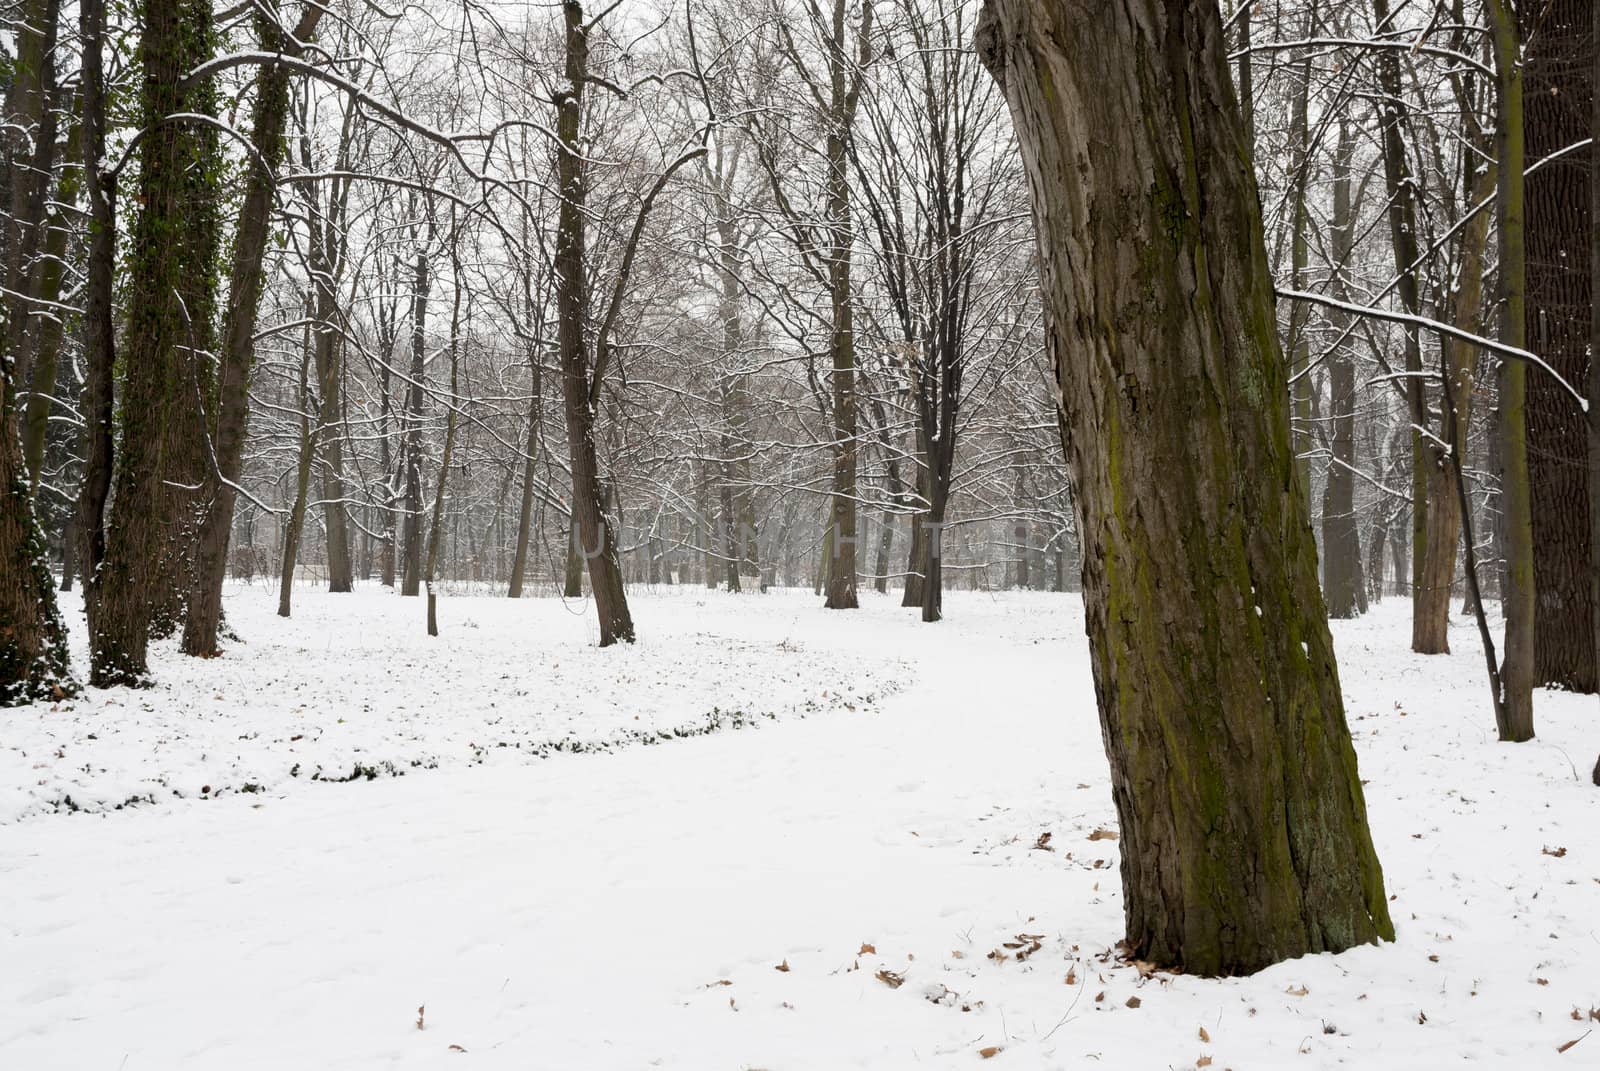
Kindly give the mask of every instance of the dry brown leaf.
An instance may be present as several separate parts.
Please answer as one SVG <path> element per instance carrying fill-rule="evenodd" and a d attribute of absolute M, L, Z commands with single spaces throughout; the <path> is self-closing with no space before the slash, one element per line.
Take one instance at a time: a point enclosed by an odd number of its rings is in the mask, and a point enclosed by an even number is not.
<path fill-rule="evenodd" d="M 418 1006 L 417 1013 L 416 1028 L 420 1030 L 424 1029 L 424 1022 L 425 1006 Z"/>
<path fill-rule="evenodd" d="M 1293 986 L 1287 987 L 1285 991 L 1289 994 L 1302 997 L 1308 995 L 1309 991 L 1308 987 L 1303 984 L 1297 987 Z"/>
<path fill-rule="evenodd" d="M 1205 1028 L 1201 1026 L 1198 1031 L 1199 1041 L 1210 1043 L 1210 1037 Z"/>
<path fill-rule="evenodd" d="M 776 965 L 774 969 L 780 972 L 788 973 L 791 969 L 787 962 L 786 958 L 778 965 Z"/>
<path fill-rule="evenodd" d="M 467 1050 L 462 1046 L 458 1044 L 452 1044 L 448 1046 L 448 1051 L 454 1052 L 465 1053 Z"/>
<path fill-rule="evenodd" d="M 1051 845 L 1052 835 L 1051 831 L 1044 831 L 1037 839 L 1033 847 L 1038 850 L 1054 851 Z"/>
<path fill-rule="evenodd" d="M 1553 849 L 1545 845 L 1541 851 L 1542 854 L 1556 858 L 1562 858 L 1567 854 L 1567 850 L 1564 846 Z"/>
<path fill-rule="evenodd" d="M 734 983 L 728 979 L 720 979 L 710 983 L 705 984 L 705 988 L 712 988 L 722 986 L 730 986 Z"/>
<path fill-rule="evenodd" d="M 1065 984 L 1070 985 L 1075 985 L 1077 982 L 1075 967 L 1069 967 L 1069 970 L 1065 978 Z"/>
<path fill-rule="evenodd" d="M 978 1050 L 980 1057 L 984 1059 L 988 1059 L 993 1057 L 1003 1050 L 1003 1046 L 991 1045 Z"/>
<path fill-rule="evenodd" d="M 1196 1060 L 1196 1068 L 1202 1068 L 1210 1066 L 1212 1063 L 1212 1057 L 1206 1055 L 1202 1055 Z"/>
<path fill-rule="evenodd" d="M 863 955 L 876 954 L 876 948 L 872 943 L 862 943 L 858 952 L 858 955 Z"/>
<path fill-rule="evenodd" d="M 875 976 L 876 978 L 892 988 L 896 989 L 903 985 L 905 980 L 904 975 L 885 968 L 878 971 Z"/>
<path fill-rule="evenodd" d="M 1537 985 L 1542 986 L 1549 986 L 1549 980 L 1541 977 L 1536 977 L 1535 981 Z"/>
<path fill-rule="evenodd" d="M 1140 1007 L 1142 1002 L 1138 996 L 1130 996 L 1126 1002 L 1126 1006 L 1132 1009 L 1136 1009 Z"/>
<path fill-rule="evenodd" d="M 1114 840 L 1118 839 L 1118 832 L 1103 828 L 1098 828 L 1091 832 L 1088 838 L 1091 841 L 1110 840 Z"/>

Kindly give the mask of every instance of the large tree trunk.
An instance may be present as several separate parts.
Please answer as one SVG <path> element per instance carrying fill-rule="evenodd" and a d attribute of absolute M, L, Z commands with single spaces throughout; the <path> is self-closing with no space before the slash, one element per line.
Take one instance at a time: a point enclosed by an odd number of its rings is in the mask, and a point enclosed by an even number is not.
<path fill-rule="evenodd" d="M 1592 637 L 1591 560 L 1587 419 L 1568 393 L 1550 376 L 1535 372 L 1527 384 L 1527 428 L 1536 596 L 1535 683 L 1591 693 L 1597 691 L 1597 663 Z M 1570 383 L 1582 384 L 1588 376 L 1593 280 L 1584 267 L 1590 232 L 1590 166 L 1583 154 L 1572 154 L 1543 166 L 1526 178 L 1527 324 L 1529 346 Z M 1594 0 L 1549 0 L 1519 5 L 1519 17 L 1527 43 L 1525 135 L 1528 160 L 1539 160 L 1591 135 L 1594 42 L 1590 25 Z"/>
<path fill-rule="evenodd" d="M 163 479 L 170 471 L 166 454 L 182 389 L 196 385 L 182 374 L 188 361 L 178 350 L 195 349 L 201 311 L 184 307 L 197 275 L 210 275 L 211 262 L 195 263 L 196 227 L 209 226 L 210 209 L 191 203 L 199 185 L 211 180 L 195 162 L 205 158 L 216 131 L 198 124 L 159 121 L 172 114 L 204 109 L 182 88 L 182 76 L 208 56 L 212 42 L 210 0 L 185 0 L 184 4 L 145 0 L 141 11 L 144 77 L 140 80 L 142 121 L 152 128 L 139 145 L 139 215 L 133 229 L 129 269 L 120 448 L 105 554 L 100 570 L 97 621 L 90 637 L 93 685 L 144 684 L 147 678 L 146 652 L 165 535 L 169 535 Z"/>
<path fill-rule="evenodd" d="M 6 293 L 0 305 L 6 319 L 0 337 L 0 708 L 38 699 L 58 698 L 77 690 L 70 673 L 65 630 L 57 608 L 44 535 L 39 525 L 20 437 L 17 384 L 23 373 L 19 361 L 32 312 L 24 298 L 44 218 L 44 196 L 54 138 L 47 106 L 54 80 L 54 50 L 58 4 L 51 0 L 25 5 L 22 22 L 0 140 L 4 150 L 11 209 L 3 221 Z M 31 138 L 37 143 L 32 160 L 22 160 Z"/>
<path fill-rule="evenodd" d="M 1205 975 L 1249 973 L 1287 958 L 1393 937 L 1378 859 L 1372 846 L 1317 576 L 1317 555 L 1291 444 L 1285 367 L 1278 339 L 1257 194 L 1215 0 L 988 0 L 978 29 L 978 53 L 1006 90 L 1033 196 L 1047 325 L 1068 427 L 1092 660 L 1120 827 L 1127 940 L 1131 955 Z"/>
<path fill-rule="evenodd" d="M 1526 365 L 1517 359 L 1500 361 L 1498 429 L 1501 473 L 1501 523 L 1505 564 L 1501 588 L 1505 633 L 1500 696 L 1495 712 L 1501 741 L 1522 742 L 1534 736 L 1532 694 L 1535 672 L 1535 590 L 1533 533 L 1526 424 Z M 1526 306 L 1524 86 L 1516 18 L 1508 0 L 1488 0 L 1498 85 L 1497 154 L 1500 165 L 1498 202 L 1500 247 L 1499 280 L 1501 320 L 1500 341 L 1516 348 L 1526 348 Z"/>
<path fill-rule="evenodd" d="M 37 522 L 18 433 L 16 395 L 11 377 L 9 354 L 0 354 L 0 623 L 0 708 L 37 699 L 60 698 L 77 690 L 69 669 L 66 633 L 57 608 L 44 535 Z"/>
<path fill-rule="evenodd" d="M 1587 396 L 1590 400 L 1588 415 L 1588 440 L 1590 505 L 1592 634 L 1596 661 L 1600 664 L 1600 358 L 1600 310 L 1600 287 L 1592 284 L 1591 289 L 1591 355 Z M 1600 146 L 1590 146 L 1591 280 L 1600 278 Z M 1600 3 L 1594 6 L 1592 89 L 1592 129 L 1600 134 Z M 1596 762 L 1593 782 L 1600 787 L 1600 760 Z"/>

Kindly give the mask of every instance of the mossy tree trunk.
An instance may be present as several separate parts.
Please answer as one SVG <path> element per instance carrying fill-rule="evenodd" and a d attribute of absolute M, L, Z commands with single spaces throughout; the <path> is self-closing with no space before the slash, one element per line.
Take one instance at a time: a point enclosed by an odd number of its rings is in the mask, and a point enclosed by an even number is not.
<path fill-rule="evenodd" d="M 1526 422 L 1527 364 L 1515 360 L 1500 362 L 1498 428 L 1501 474 L 1501 524 L 1505 563 L 1502 584 L 1502 606 L 1505 634 L 1501 676 L 1502 692 L 1496 712 L 1500 740 L 1519 743 L 1534 736 L 1532 697 L 1535 668 L 1535 588 L 1533 534 Z M 1498 91 L 1496 141 L 1499 164 L 1499 234 L 1500 342 L 1525 350 L 1526 306 L 1524 85 L 1516 16 L 1508 0 L 1488 0 Z"/>
<path fill-rule="evenodd" d="M 193 584 L 187 603 L 182 650 L 192 656 L 212 657 L 219 653 L 218 636 L 222 619 L 222 591 L 243 459 L 259 303 L 264 283 L 264 259 L 270 239 L 276 171 L 285 157 L 284 137 L 289 107 L 289 71 L 282 65 L 266 65 L 257 80 L 250 138 L 258 165 L 249 169 L 234 240 L 228 303 L 223 319 L 217 413 L 213 442 L 214 465 L 207 469 L 203 510 L 196 539 Z M 256 15 L 256 30 L 263 50 L 298 55 L 302 44 L 311 40 L 324 9 L 311 4 L 288 39 L 275 20 L 263 12 Z"/>
<path fill-rule="evenodd" d="M 216 141 L 215 128 L 168 117 L 208 109 L 209 87 L 186 91 L 182 76 L 210 56 L 212 46 L 211 7 L 207 0 L 144 0 L 140 7 L 144 76 L 140 82 L 140 115 L 147 132 L 138 146 L 140 211 L 131 233 L 127 314 L 121 358 L 123 372 L 118 459 L 104 559 L 99 575 L 98 610 L 91 634 L 91 683 L 100 686 L 144 684 L 148 676 L 146 651 L 153 614 L 166 593 L 158 589 L 175 506 L 163 481 L 190 466 L 189 450 L 188 427 L 179 424 L 183 406 L 197 403 L 189 393 L 201 389 L 196 350 L 209 350 L 211 306 L 199 276 L 213 273 L 214 261 L 194 259 L 206 249 L 215 254 L 215 208 L 212 188 Z"/>
<path fill-rule="evenodd" d="M 1285 369 L 1277 333 L 1258 197 L 1215 0 L 1112 0 L 1092 5 L 1055 0 L 987 0 L 978 33 L 978 53 L 1006 90 L 1033 196 L 1047 328 L 1065 411 L 1094 674 L 1120 826 L 1128 949 L 1137 957 L 1207 975 L 1247 973 L 1300 954 L 1341 949 L 1393 935 L 1342 700 L 1318 579 L 1317 556 L 1291 442 Z"/>
<path fill-rule="evenodd" d="M 0 141 L 6 164 L 11 207 L 3 224 L 5 296 L 0 306 L 6 318 L 0 328 L 0 707 L 65 696 L 77 690 L 69 668 L 66 635 L 56 602 L 44 535 L 39 525 L 20 436 L 18 382 L 22 374 L 19 358 L 30 312 L 24 299 L 44 220 L 43 195 L 48 165 L 42 175 L 33 167 L 54 137 L 45 120 L 53 81 L 53 51 L 59 7 L 54 1 L 26 4 L 20 25 Z M 37 144 L 32 158 L 24 162 L 31 137 Z"/>

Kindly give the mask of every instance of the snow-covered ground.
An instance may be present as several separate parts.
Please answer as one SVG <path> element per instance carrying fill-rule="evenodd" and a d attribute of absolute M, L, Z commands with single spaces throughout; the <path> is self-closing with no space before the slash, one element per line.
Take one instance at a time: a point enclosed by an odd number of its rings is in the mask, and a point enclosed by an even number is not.
<path fill-rule="evenodd" d="M 1289 962 L 1242 981 L 1144 974 L 1115 956 L 1122 925 L 1114 827 L 1078 600 L 1056 595 L 948 596 L 949 621 L 925 627 L 890 599 L 869 595 L 860 613 L 826 613 L 807 592 L 734 597 L 687 588 L 634 596 L 643 641 L 635 650 L 596 651 L 586 607 L 555 600 L 443 599 L 441 639 L 423 635 L 420 603 L 371 592 L 339 597 L 300 591 L 293 622 L 272 617 L 272 594 L 255 587 L 230 596 L 229 618 L 249 642 L 212 663 L 156 652 L 161 687 L 0 715 L 0 1070 L 169 1071 L 182 1068 L 831 1069 L 852 1067 L 1377 1068 L 1600 1066 L 1600 794 L 1586 776 L 1600 746 L 1600 710 L 1592 698 L 1540 694 L 1536 743 L 1497 745 L 1473 632 L 1460 620 L 1451 657 L 1411 656 L 1402 602 L 1335 629 L 1347 701 L 1399 936 L 1396 944 Z M 743 727 L 648 747 L 662 732 Z M 69 796 L 89 813 L 50 813 Z"/>

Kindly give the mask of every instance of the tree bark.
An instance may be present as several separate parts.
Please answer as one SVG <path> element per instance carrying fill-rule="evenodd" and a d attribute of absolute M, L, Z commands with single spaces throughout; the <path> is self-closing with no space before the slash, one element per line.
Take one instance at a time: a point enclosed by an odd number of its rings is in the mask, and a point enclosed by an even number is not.
<path fill-rule="evenodd" d="M 1206 975 L 1249 973 L 1288 958 L 1394 936 L 1371 838 L 1318 581 L 1316 551 L 1291 443 L 1285 365 L 1279 344 L 1257 192 L 1215 0 L 987 0 L 978 30 L 978 54 L 1006 90 L 1033 196 L 1049 342 L 1065 409 L 1093 667 L 1120 826 L 1127 943 L 1132 956 Z"/>
<path fill-rule="evenodd" d="M 1535 371 L 1527 383 L 1527 430 L 1536 592 L 1534 682 L 1591 694 L 1597 690 L 1597 663 L 1592 637 L 1591 556 L 1587 420 L 1572 398 L 1551 376 Z M 1590 237 L 1590 164 L 1580 153 L 1547 163 L 1526 178 L 1527 325 L 1529 346 L 1570 383 L 1583 384 L 1589 375 L 1593 279 L 1584 266 Z M 1548 0 L 1518 5 L 1526 43 L 1525 141 L 1528 160 L 1540 160 L 1595 133 L 1591 126 L 1594 93 L 1591 13 L 1595 0 Z"/>

